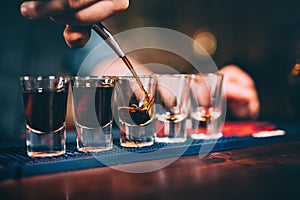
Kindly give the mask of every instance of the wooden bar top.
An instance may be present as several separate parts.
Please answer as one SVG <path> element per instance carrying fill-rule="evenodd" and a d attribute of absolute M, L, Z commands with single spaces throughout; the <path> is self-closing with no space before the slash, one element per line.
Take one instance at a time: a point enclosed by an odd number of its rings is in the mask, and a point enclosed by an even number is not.
<path fill-rule="evenodd" d="M 291 142 L 285 142 L 268 145 L 211 153 L 202 159 L 197 155 L 181 157 L 170 165 L 157 171 L 146 173 L 127 173 L 108 167 L 80 170 L 46 175 L 42 175 L 16 180 L 9 180 L 0 182 L 0 199 L 65 199 L 69 200 L 76 199 L 183 199 L 300 199 L 300 186 L 299 182 L 300 178 L 300 141 L 295 141 Z M 127 164 L 119 167 L 146 167 L 158 165 L 166 160 L 151 161 Z"/>

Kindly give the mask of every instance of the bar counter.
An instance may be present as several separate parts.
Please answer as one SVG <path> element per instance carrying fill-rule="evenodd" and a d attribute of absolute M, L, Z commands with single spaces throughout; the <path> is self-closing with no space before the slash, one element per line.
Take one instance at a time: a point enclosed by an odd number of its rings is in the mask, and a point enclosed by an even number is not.
<path fill-rule="evenodd" d="M 129 173 L 120 171 L 110 167 L 102 167 L 40 175 L 17 179 L 4 180 L 0 182 L 0 189 L 1 199 L 68 199 L 66 200 L 81 199 L 190 199 L 300 199 L 299 183 L 300 177 L 300 139 L 293 139 L 293 140 L 243 148 L 210 153 L 204 157 L 199 157 L 199 155 L 193 155 L 183 156 L 168 166 L 156 171 L 145 173 Z M 158 160 L 138 162 L 120 165 L 123 168 L 146 167 L 157 166 L 168 159 L 158 159 Z"/>

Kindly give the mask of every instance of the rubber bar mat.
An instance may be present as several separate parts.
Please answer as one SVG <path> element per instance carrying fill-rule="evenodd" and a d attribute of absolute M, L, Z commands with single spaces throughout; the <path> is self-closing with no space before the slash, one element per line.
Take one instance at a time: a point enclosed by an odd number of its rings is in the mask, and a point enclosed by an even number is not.
<path fill-rule="evenodd" d="M 290 131 L 286 130 L 286 134 L 283 136 L 270 137 L 264 138 L 255 138 L 251 136 L 241 137 L 234 136 L 232 137 L 223 137 L 216 140 L 193 140 L 189 138 L 185 143 L 169 144 L 156 143 L 150 147 L 136 148 L 125 148 L 120 146 L 115 136 L 113 150 L 96 153 L 85 153 L 77 151 L 75 140 L 76 135 L 73 132 L 67 133 L 67 150 L 65 155 L 55 157 L 39 158 L 32 158 L 27 156 L 26 152 L 25 139 L 23 138 L 12 138 L 4 141 L 0 141 L 0 180 L 11 179 L 17 179 L 36 175 L 45 174 L 98 167 L 109 166 L 144 161 L 145 161 L 191 155 L 204 154 L 211 152 L 221 151 L 248 147 L 292 140 L 299 139 L 299 134 L 294 134 L 299 130 L 291 127 Z"/>

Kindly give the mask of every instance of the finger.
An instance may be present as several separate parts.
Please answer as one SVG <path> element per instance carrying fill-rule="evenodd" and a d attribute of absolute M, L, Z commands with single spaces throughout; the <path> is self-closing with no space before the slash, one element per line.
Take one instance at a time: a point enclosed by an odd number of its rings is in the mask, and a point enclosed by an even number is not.
<path fill-rule="evenodd" d="M 128 8 L 129 2 L 128 0 L 120 0 L 116 1 L 110 0 L 102 0 L 89 6 L 75 12 L 71 12 L 60 15 L 53 16 L 52 19 L 53 20 L 60 23 L 66 24 L 70 24 L 76 26 L 89 26 L 94 24 L 107 18 L 116 12 L 124 10 Z"/>
<path fill-rule="evenodd" d="M 77 27 L 66 25 L 66 27 L 63 34 L 66 42 L 69 47 L 74 48 L 80 48 L 84 46 L 85 46 L 89 39 L 90 38 L 91 30 L 89 27 Z"/>
<path fill-rule="evenodd" d="M 250 108 L 249 117 L 252 118 L 257 118 L 259 116 L 260 108 L 260 104 L 259 100 L 255 101 L 251 101 L 249 104 L 249 110 Z"/>
<path fill-rule="evenodd" d="M 99 0 L 48 0 L 50 1 L 41 0 L 39 1 L 27 1 L 21 4 L 21 14 L 25 17 L 32 19 L 44 18 L 60 14 L 67 12 L 71 10 L 75 10 L 83 8 L 92 4 L 98 1 Z"/>
<path fill-rule="evenodd" d="M 254 86 L 254 82 L 250 76 L 244 71 L 240 68 L 234 65 L 230 65 L 226 66 L 220 70 L 224 75 L 224 81 L 230 82 L 234 82 L 247 86 Z"/>
<path fill-rule="evenodd" d="M 254 100 L 247 103 L 246 102 L 230 101 L 228 105 L 229 107 L 229 112 L 236 117 L 241 118 L 249 118 L 254 119 L 258 117 L 259 115 L 260 109 L 260 105 L 259 101 Z"/>
<path fill-rule="evenodd" d="M 249 93 L 248 97 L 243 96 L 241 95 L 242 93 L 241 92 L 229 94 L 230 95 L 226 94 L 228 101 L 229 108 L 232 114 L 233 113 L 236 117 L 245 118 L 254 118 L 258 117 L 260 110 L 260 102 L 256 92 L 250 91 L 247 92 Z M 239 91 L 243 91 L 243 89 L 239 89 Z"/>
<path fill-rule="evenodd" d="M 224 81 L 224 90 L 225 94 L 228 99 L 236 99 L 242 101 L 249 101 L 253 98 L 257 96 L 256 89 L 252 87 L 245 87 L 238 85 L 240 84 L 235 83 L 231 83 L 227 82 L 226 84 Z"/>
<path fill-rule="evenodd" d="M 249 104 L 245 102 L 241 103 L 243 102 L 234 101 L 230 101 L 228 105 L 231 113 L 232 114 L 236 117 L 241 118 L 248 118 L 249 116 L 250 110 L 248 106 Z"/>

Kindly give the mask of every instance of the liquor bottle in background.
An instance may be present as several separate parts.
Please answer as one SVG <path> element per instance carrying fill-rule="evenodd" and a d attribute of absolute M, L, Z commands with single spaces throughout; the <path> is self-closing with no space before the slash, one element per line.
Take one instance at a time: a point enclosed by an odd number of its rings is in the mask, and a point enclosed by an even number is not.
<path fill-rule="evenodd" d="M 299 121 L 300 119 L 300 50 L 297 54 L 296 61 L 294 65 L 291 70 L 289 77 L 289 87 L 288 91 L 289 96 L 289 100 L 291 107 L 292 111 L 292 115 L 293 119 Z"/>

